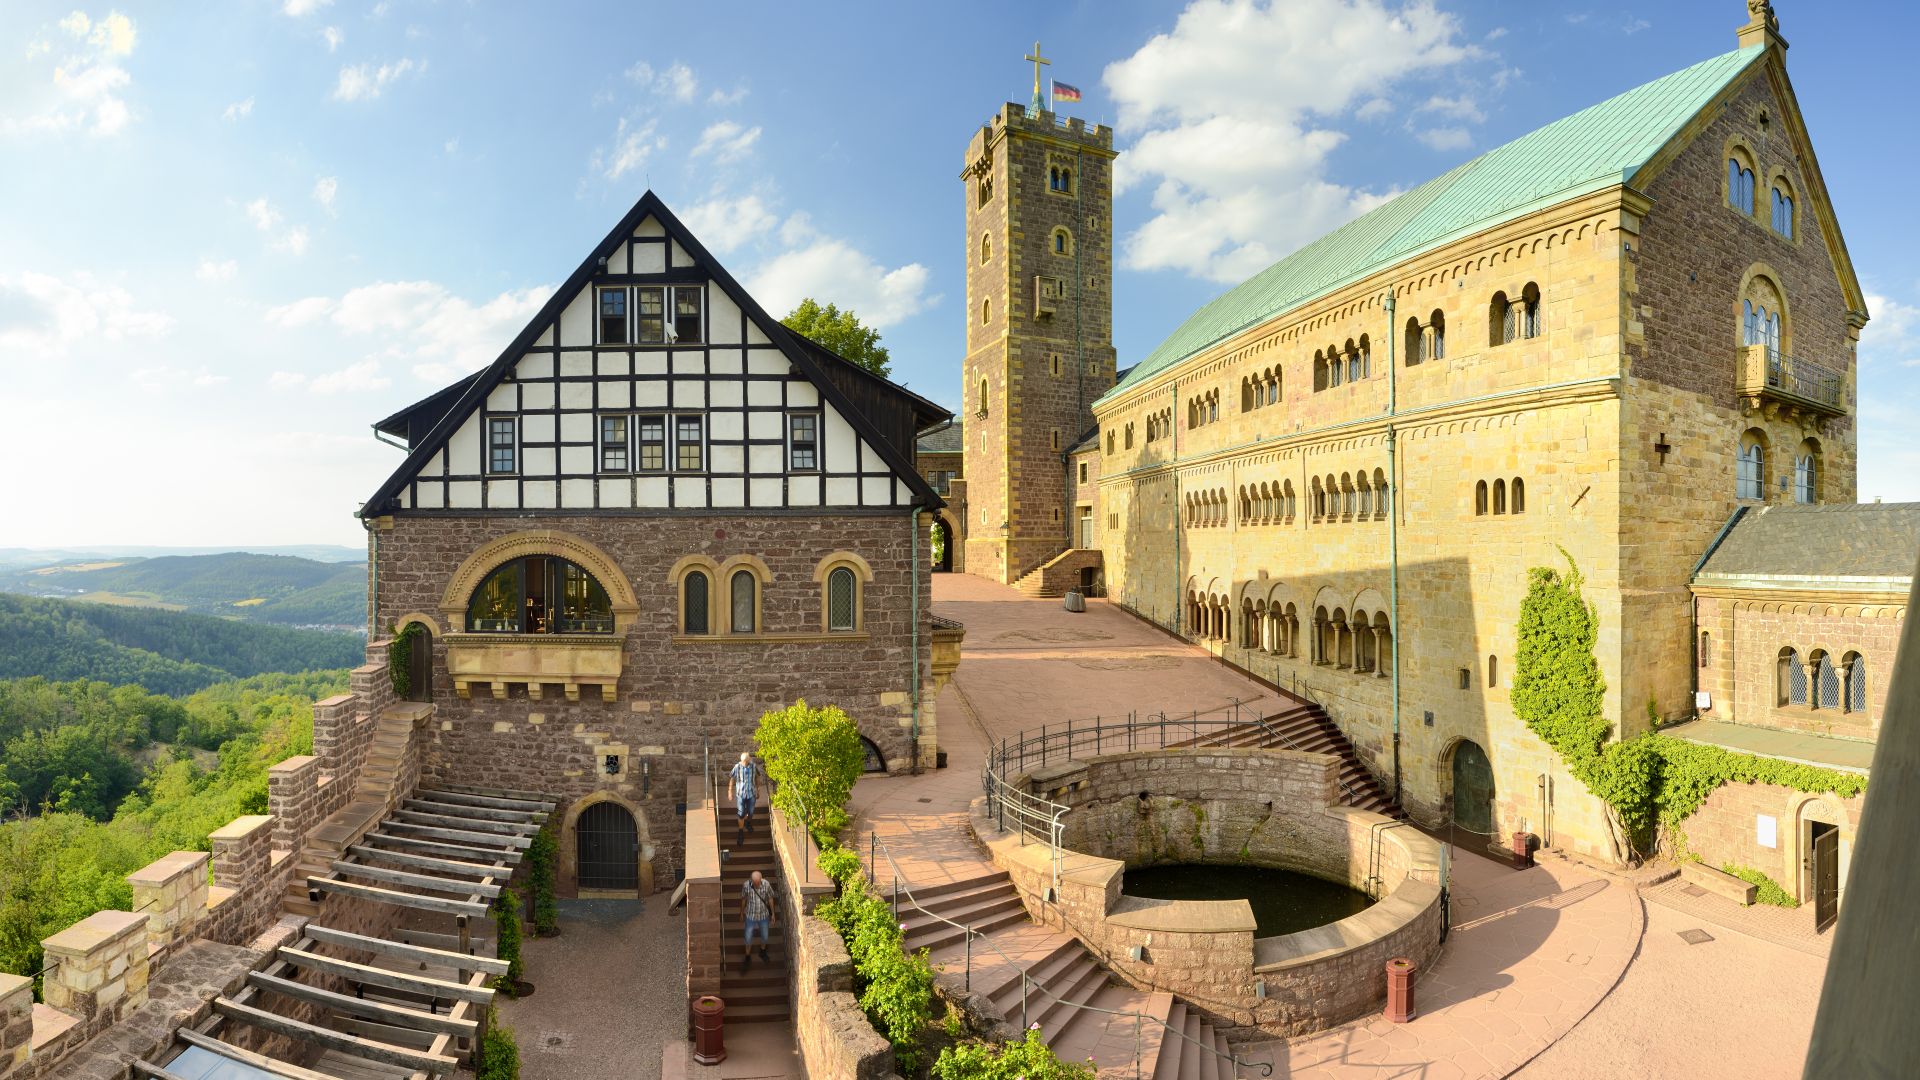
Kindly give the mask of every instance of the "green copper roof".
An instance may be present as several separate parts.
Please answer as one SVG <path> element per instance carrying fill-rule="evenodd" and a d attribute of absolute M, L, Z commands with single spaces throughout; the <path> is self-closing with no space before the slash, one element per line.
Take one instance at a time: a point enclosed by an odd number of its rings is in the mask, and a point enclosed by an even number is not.
<path fill-rule="evenodd" d="M 1200 308 L 1101 400 L 1111 398 L 1231 335 L 1420 252 L 1550 205 L 1628 180 L 1700 110 L 1765 51 L 1760 45 L 1709 59 L 1616 96 L 1489 151 L 1405 193 L 1298 250 Z"/>

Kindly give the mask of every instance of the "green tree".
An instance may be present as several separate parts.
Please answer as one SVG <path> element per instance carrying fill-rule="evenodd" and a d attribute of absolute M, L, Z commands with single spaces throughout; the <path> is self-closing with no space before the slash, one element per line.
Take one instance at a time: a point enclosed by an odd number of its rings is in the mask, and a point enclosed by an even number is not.
<path fill-rule="evenodd" d="M 881 345 L 879 331 L 863 325 L 852 309 L 842 310 L 832 303 L 823 307 L 811 297 L 802 300 L 783 320 L 782 324 L 872 373 L 884 378 L 890 374 L 890 352 Z"/>
<path fill-rule="evenodd" d="M 772 804 L 792 819 L 805 821 L 816 839 L 823 844 L 837 835 L 849 820 L 843 808 L 864 766 L 864 748 L 855 722 L 837 706 L 811 708 L 802 698 L 789 707 L 764 713 L 754 736 L 769 778 L 776 783 Z"/>

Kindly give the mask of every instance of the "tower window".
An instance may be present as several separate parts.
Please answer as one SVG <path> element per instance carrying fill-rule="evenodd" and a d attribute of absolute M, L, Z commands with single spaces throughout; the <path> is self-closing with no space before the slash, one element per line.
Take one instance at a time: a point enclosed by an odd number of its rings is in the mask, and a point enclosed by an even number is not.
<path fill-rule="evenodd" d="M 979 260 L 981 264 L 985 264 L 992 258 L 992 248 L 991 235 L 984 233 L 981 238 Z"/>
<path fill-rule="evenodd" d="M 1053 254 L 1061 256 L 1070 256 L 1073 252 L 1073 243 L 1071 234 L 1065 227 L 1054 228 L 1051 237 L 1051 249 Z"/>
<path fill-rule="evenodd" d="M 982 324 L 990 323 L 991 315 L 991 299 L 984 299 L 981 304 L 981 320 Z"/>
<path fill-rule="evenodd" d="M 1062 368 L 1062 363 L 1060 354 L 1049 354 L 1049 366 L 1050 374 L 1057 377 L 1061 374 Z"/>

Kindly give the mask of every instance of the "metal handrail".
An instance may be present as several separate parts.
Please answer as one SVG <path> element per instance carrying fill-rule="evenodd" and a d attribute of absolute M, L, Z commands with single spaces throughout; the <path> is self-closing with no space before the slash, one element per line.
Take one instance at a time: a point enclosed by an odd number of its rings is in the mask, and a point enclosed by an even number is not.
<path fill-rule="evenodd" d="M 1241 1068 L 1260 1068 L 1262 1077 L 1271 1077 L 1273 1069 L 1272 1063 L 1244 1060 L 1198 1040 L 1158 1018 L 1135 1010 L 1117 1010 L 1066 1000 L 1030 977 L 1026 968 L 1014 960 L 996 945 L 987 934 L 925 908 L 914 897 L 911 886 L 877 832 L 870 830 L 870 851 L 868 877 L 876 890 L 880 888 L 877 872 L 879 855 L 884 855 L 894 872 L 893 897 L 894 917 L 898 919 L 900 893 L 904 884 L 909 908 L 963 932 L 965 945 L 965 990 L 971 991 L 972 939 L 977 936 L 996 954 L 1017 973 L 1021 981 L 1021 1029 L 1028 1030 L 1028 986 L 1049 997 L 1056 1005 L 1119 1017 L 1133 1017 L 1136 1028 L 1135 1077 L 1139 1077 L 1142 1064 L 1141 1023 L 1150 1022 L 1206 1051 L 1224 1059 L 1232 1065 L 1237 1077 Z"/>

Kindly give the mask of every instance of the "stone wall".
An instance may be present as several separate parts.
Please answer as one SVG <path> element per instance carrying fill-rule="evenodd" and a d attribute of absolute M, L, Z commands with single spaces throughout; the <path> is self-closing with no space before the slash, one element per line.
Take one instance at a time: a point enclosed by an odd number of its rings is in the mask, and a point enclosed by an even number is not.
<path fill-rule="evenodd" d="M 1066 856 L 1056 886 L 1049 847 L 996 831 L 977 813 L 972 827 L 1016 886 L 1034 919 L 1074 934 L 1115 974 L 1134 987 L 1175 992 L 1223 1028 L 1245 1028 L 1289 1036 L 1320 1030 L 1366 1014 L 1385 998 L 1385 960 L 1405 955 L 1424 967 L 1440 949 L 1444 850 L 1423 835 L 1375 814 L 1334 803 L 1337 758 L 1284 750 L 1210 750 L 1191 753 L 1144 752 L 1110 755 L 1037 770 L 1013 782 L 1071 810 L 1064 819 Z M 1378 899 L 1369 909 L 1339 922 L 1293 934 L 1259 938 L 1246 901 L 1156 901 L 1124 896 L 1125 867 L 1158 862 L 1272 866 L 1343 882 Z"/>
<path fill-rule="evenodd" d="M 1906 612 L 1904 595 L 1872 596 L 1784 599 L 1756 590 L 1742 595 L 1728 590 L 1699 590 L 1696 605 L 1698 630 L 1709 635 L 1707 655 L 1699 668 L 1700 688 L 1711 694 L 1712 708 L 1702 715 L 1709 719 L 1858 739 L 1877 739 L 1887 702 L 1887 689 Z M 1782 648 L 1795 648 L 1800 665 L 1810 665 L 1814 650 L 1825 651 L 1838 671 L 1850 652 L 1864 661 L 1867 704 L 1865 711 L 1779 704 L 1779 659 Z"/>
<path fill-rule="evenodd" d="M 434 718 L 424 752 L 423 776 L 431 781 L 544 791 L 557 797 L 563 895 L 574 890 L 572 821 L 589 801 L 616 800 L 636 815 L 641 842 L 651 856 L 648 878 L 662 887 L 677 881 L 683 865 L 681 825 L 674 808 L 709 748 L 726 760 L 748 745 L 760 714 L 800 698 L 845 709 L 894 770 L 932 764 L 937 734 L 933 697 L 925 673 L 931 648 L 929 575 L 912 568 L 913 528 L 904 514 L 883 516 L 515 517 L 396 517 L 380 542 L 382 624 L 418 612 L 434 620 Z M 479 691 L 462 699 L 448 676 L 443 597 L 460 563 L 489 540 L 533 529 L 578 537 L 606 553 L 639 601 L 639 612 L 626 627 L 616 699 L 607 703 L 589 690 L 576 701 L 550 693 L 535 701 L 517 684 L 501 699 Z M 721 563 L 734 556 L 754 556 L 771 575 L 761 595 L 761 635 L 686 637 L 678 634 L 675 564 L 690 554 Z M 861 583 L 863 614 L 858 634 L 822 632 L 822 587 L 814 575 L 823 558 L 850 551 L 869 565 L 873 580 Z M 910 689 L 914 659 L 911 590 L 918 588 L 918 646 L 924 677 L 917 743 Z M 622 761 L 617 775 L 603 767 L 609 754 Z"/>
<path fill-rule="evenodd" d="M 1814 898 L 1809 867 L 1811 823 L 1823 822 L 1839 829 L 1839 883 L 1841 903 L 1845 902 L 1849 869 L 1865 795 L 1843 799 L 1833 794 L 1812 794 L 1777 785 L 1730 783 L 1717 788 L 1681 826 L 1676 840 L 1682 847 L 1680 854 L 1693 856 L 1718 869 L 1730 864 L 1759 870 L 1775 880 L 1791 896 L 1805 904 Z"/>

